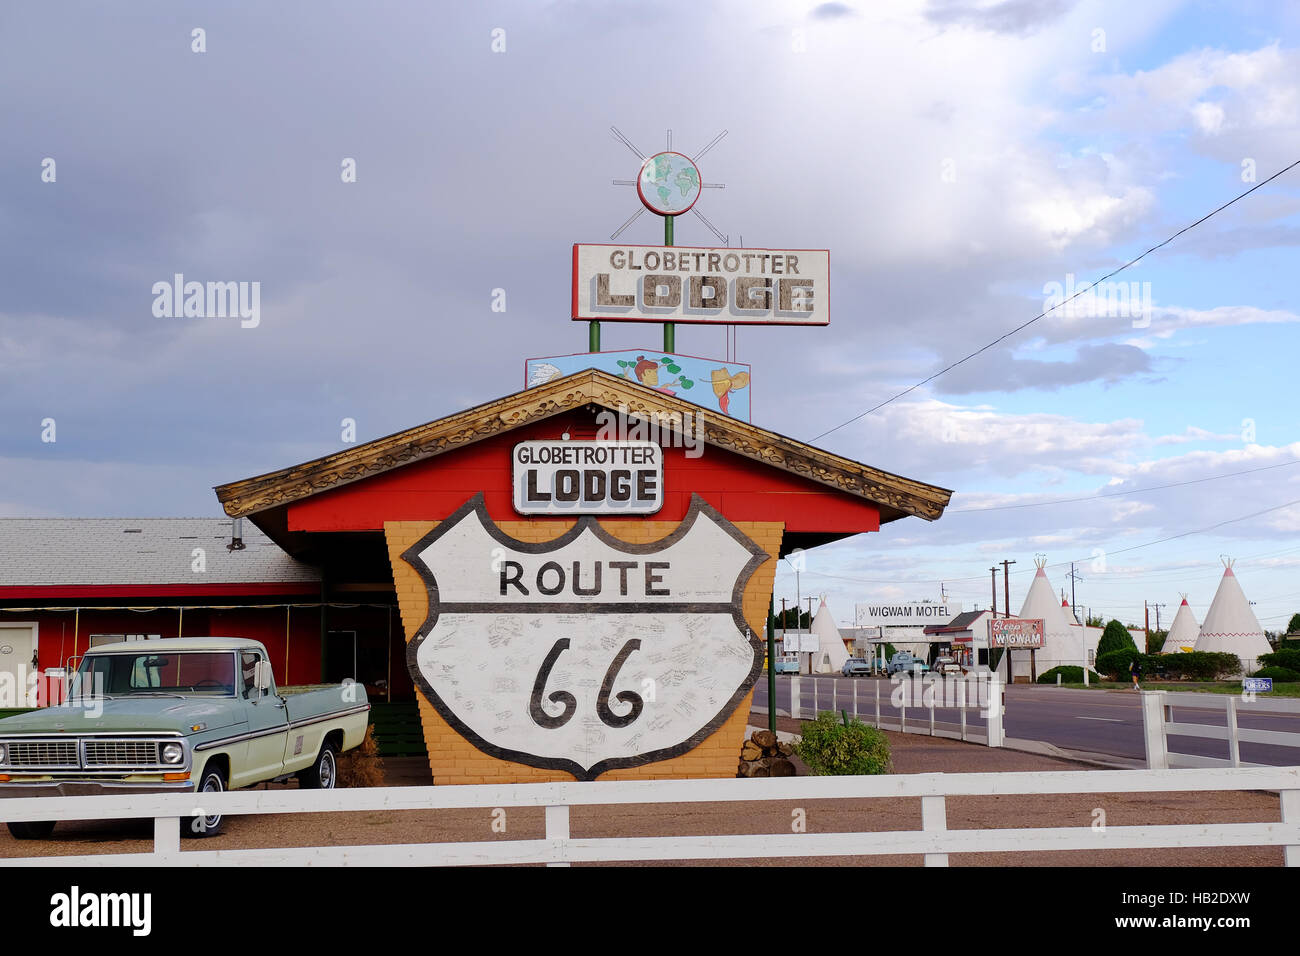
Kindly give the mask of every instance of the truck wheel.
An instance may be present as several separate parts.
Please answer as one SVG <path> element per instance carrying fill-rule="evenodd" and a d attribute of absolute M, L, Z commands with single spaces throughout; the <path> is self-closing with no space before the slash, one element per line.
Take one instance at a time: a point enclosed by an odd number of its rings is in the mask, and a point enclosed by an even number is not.
<path fill-rule="evenodd" d="M 7 824 L 9 831 L 14 838 L 19 840 L 38 839 L 44 839 L 50 836 L 55 826 L 55 821 L 36 821 L 34 822 L 11 822 Z"/>
<path fill-rule="evenodd" d="M 182 834 L 193 837 L 212 837 L 218 835 L 221 831 L 224 819 L 220 813 L 213 815 L 197 816 L 190 818 L 188 826 L 182 826 Z M 219 766 L 208 766 L 204 770 L 202 779 L 196 791 L 197 794 L 210 793 L 220 793 L 226 791 L 226 780 Z"/>
<path fill-rule="evenodd" d="M 335 753 L 331 744 L 324 743 L 313 766 L 298 775 L 300 789 L 335 789 L 337 781 L 337 765 Z"/>

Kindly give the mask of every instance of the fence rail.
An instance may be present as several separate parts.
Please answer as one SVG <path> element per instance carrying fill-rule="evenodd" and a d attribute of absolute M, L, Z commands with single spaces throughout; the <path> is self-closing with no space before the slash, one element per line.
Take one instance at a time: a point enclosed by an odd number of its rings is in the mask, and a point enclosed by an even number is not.
<path fill-rule="evenodd" d="M 945 866 L 951 853 L 1044 851 L 1176 847 L 1282 846 L 1286 866 L 1300 866 L 1300 767 L 893 775 L 879 776 L 637 781 L 381 788 L 324 791 L 272 790 L 203 794 L 201 808 L 192 794 L 0 799 L 0 821 L 154 819 L 154 852 L 123 854 L 2 859 L 0 866 L 312 865 L 483 865 L 617 861 L 705 860 L 900 854 L 922 854 L 926 866 Z M 225 815 L 525 807 L 545 807 L 543 839 L 388 845 L 224 850 L 181 850 L 180 827 L 197 813 Z M 865 798 L 920 798 L 923 828 L 913 831 L 595 838 L 570 836 L 569 807 L 720 802 L 781 802 Z M 1238 790 L 1279 792 L 1282 822 L 1107 827 L 1079 826 L 948 830 L 946 797 L 1025 794 L 1140 793 Z"/>
<path fill-rule="evenodd" d="M 789 684 L 791 697 L 790 716 L 796 719 L 813 719 L 821 711 L 844 712 L 879 729 L 946 737 L 983 743 L 992 747 L 1003 747 L 1005 738 L 1003 719 L 1005 712 L 1003 686 L 995 674 L 986 680 L 967 676 L 946 678 L 934 675 L 918 679 L 907 675 L 888 681 L 875 679 L 864 685 L 850 677 L 850 692 L 841 694 L 837 680 L 812 680 L 812 711 L 803 707 L 801 678 L 793 675 L 782 682 Z M 985 721 L 981 734 L 969 726 L 968 713 L 973 711 Z M 957 711 L 957 723 L 936 720 L 936 711 Z M 901 707 L 892 703 L 897 689 L 905 690 Z M 898 710 L 898 717 L 882 714 L 882 704 Z M 920 719 L 908 720 L 908 711 L 922 714 Z M 821 685 L 831 684 L 831 694 L 823 693 Z M 871 688 L 864 694 L 859 693 L 859 686 Z M 764 712 L 763 707 L 753 707 L 754 712 Z M 777 706 L 775 701 L 768 701 L 768 708 Z"/>
<path fill-rule="evenodd" d="M 1148 769 L 1185 768 L 1258 767 L 1263 765 L 1241 761 L 1239 745 L 1243 742 L 1300 748 L 1300 733 L 1240 727 L 1238 717 L 1243 714 L 1300 715 L 1300 699 L 1246 699 L 1239 695 L 1222 695 L 1188 692 L 1142 691 L 1142 707 L 1145 747 Z M 1224 740 L 1228 745 L 1226 758 L 1187 754 L 1170 750 L 1169 736 L 1177 736 Z M 1225 714 L 1225 726 L 1174 719 L 1174 707 L 1181 710 L 1208 711 Z M 1295 759 L 1300 763 L 1300 752 Z"/>

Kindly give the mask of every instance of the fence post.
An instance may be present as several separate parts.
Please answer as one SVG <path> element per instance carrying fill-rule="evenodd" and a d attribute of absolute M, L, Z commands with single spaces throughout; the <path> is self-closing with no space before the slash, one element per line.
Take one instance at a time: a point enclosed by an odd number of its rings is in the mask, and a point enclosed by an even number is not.
<path fill-rule="evenodd" d="M 881 726 L 880 691 L 880 678 L 877 677 L 874 681 L 875 687 L 875 725 L 878 730 Z"/>
<path fill-rule="evenodd" d="M 1002 747 L 1004 742 L 1003 727 L 1003 703 L 1002 686 L 998 675 L 994 671 L 987 682 L 988 687 L 986 709 L 987 747 Z"/>
<path fill-rule="evenodd" d="M 837 705 L 837 697 L 838 679 L 832 675 L 832 705 L 831 710 L 837 713 L 839 709 Z"/>
<path fill-rule="evenodd" d="M 161 856 L 180 853 L 180 817 L 155 817 L 154 822 L 154 856 Z"/>
<path fill-rule="evenodd" d="M 958 692 L 959 702 L 961 739 L 964 743 L 967 739 L 966 709 L 967 705 L 967 692 L 968 680 L 966 676 L 962 675 L 958 680 L 959 694 Z"/>
<path fill-rule="evenodd" d="M 1166 742 L 1164 718 L 1165 714 L 1165 691 L 1140 691 L 1141 696 L 1145 749 L 1148 769 L 1170 769 Z"/>
<path fill-rule="evenodd" d="M 819 713 L 818 692 L 818 686 L 819 682 L 814 677 L 813 684 L 813 702 L 812 717 L 815 721 Z"/>
<path fill-rule="evenodd" d="M 796 674 L 790 677 L 791 699 L 790 716 L 795 720 L 801 719 L 801 707 L 800 676 Z"/>
<path fill-rule="evenodd" d="M 855 679 L 852 685 L 852 700 L 854 720 L 858 719 L 858 694 L 857 689 L 858 685 Z"/>
<path fill-rule="evenodd" d="M 1240 767 L 1240 753 L 1237 716 L 1237 698 L 1229 695 L 1226 699 L 1226 715 L 1230 755 L 1232 767 Z"/>
<path fill-rule="evenodd" d="M 936 681 L 932 679 L 929 685 L 928 705 L 929 711 L 929 732 L 930 736 L 934 736 L 935 732 L 935 699 Z"/>
<path fill-rule="evenodd" d="M 942 795 L 922 797 L 922 830 L 927 832 L 946 831 L 946 798 Z M 948 853 L 926 853 L 924 857 L 924 867 L 948 867 Z"/>
<path fill-rule="evenodd" d="M 570 835 L 569 822 L 569 805 L 547 805 L 545 809 L 545 839 L 552 841 L 567 841 Z M 548 867 L 569 867 L 570 863 L 563 861 L 555 861 L 547 864 Z"/>
<path fill-rule="evenodd" d="M 1282 822 L 1300 826 L 1300 790 L 1285 790 L 1280 793 Z M 1285 845 L 1284 852 L 1284 865 L 1288 867 L 1300 867 L 1300 844 Z"/>

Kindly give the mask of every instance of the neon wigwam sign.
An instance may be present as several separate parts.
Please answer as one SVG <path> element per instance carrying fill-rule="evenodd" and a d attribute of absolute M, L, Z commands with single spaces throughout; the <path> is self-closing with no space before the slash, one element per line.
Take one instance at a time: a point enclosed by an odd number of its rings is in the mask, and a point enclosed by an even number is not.
<path fill-rule="evenodd" d="M 578 244 L 573 247 L 573 320 L 786 325 L 829 325 L 829 251 Z"/>

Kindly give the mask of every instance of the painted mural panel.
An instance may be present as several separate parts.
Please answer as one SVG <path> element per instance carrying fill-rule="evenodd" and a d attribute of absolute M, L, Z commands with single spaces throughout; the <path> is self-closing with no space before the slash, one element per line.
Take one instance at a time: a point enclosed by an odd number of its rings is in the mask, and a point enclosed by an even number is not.
<path fill-rule="evenodd" d="M 479 495 L 405 551 L 403 558 L 421 575 L 429 595 L 429 615 L 408 646 L 408 667 L 425 696 L 447 722 L 482 751 L 501 758 L 593 779 L 606 770 L 665 760 L 691 750 L 723 724 L 751 688 L 762 665 L 762 645 L 744 620 L 741 603 L 747 579 L 769 555 L 697 496 L 678 530 L 658 541 L 640 544 L 615 539 L 591 517 L 581 518 L 570 531 L 550 542 L 530 543 L 512 539 L 493 524 Z"/>
<path fill-rule="evenodd" d="M 563 376 L 588 369 L 596 369 L 638 382 L 643 385 L 746 422 L 751 421 L 750 398 L 750 365 L 647 349 L 629 349 L 594 353 L 581 353 L 528 359 L 525 363 L 525 387 L 530 388 Z"/>

